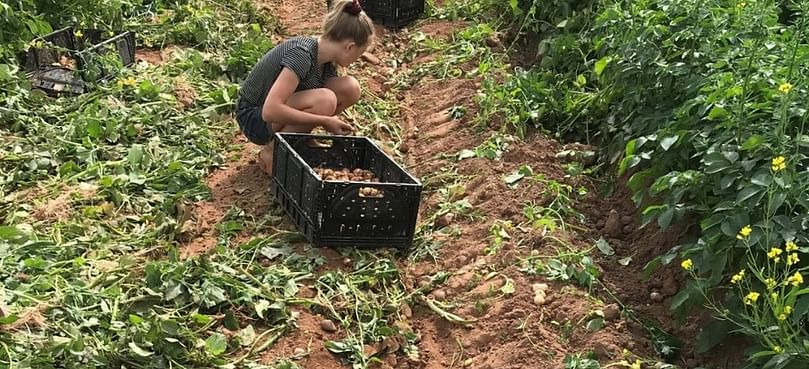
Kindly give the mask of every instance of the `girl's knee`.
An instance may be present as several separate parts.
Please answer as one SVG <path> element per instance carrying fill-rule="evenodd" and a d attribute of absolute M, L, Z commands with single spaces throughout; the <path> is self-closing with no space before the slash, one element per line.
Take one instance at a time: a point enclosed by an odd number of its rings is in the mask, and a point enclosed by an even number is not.
<path fill-rule="evenodd" d="M 360 84 L 356 78 L 349 76 L 345 78 L 343 83 L 344 87 L 342 92 L 347 103 L 352 104 L 358 101 L 360 97 L 361 89 Z"/>
<path fill-rule="evenodd" d="M 311 112 L 320 115 L 334 115 L 338 104 L 337 97 L 334 91 L 326 88 L 321 88 L 316 90 L 314 98 L 314 102 L 312 106 L 313 111 Z"/>
<path fill-rule="evenodd" d="M 339 106 L 346 106 L 354 104 L 359 100 L 361 91 L 360 84 L 356 78 L 350 76 L 346 76 L 333 79 L 327 84 L 327 88 L 331 90 L 336 94 Z"/>

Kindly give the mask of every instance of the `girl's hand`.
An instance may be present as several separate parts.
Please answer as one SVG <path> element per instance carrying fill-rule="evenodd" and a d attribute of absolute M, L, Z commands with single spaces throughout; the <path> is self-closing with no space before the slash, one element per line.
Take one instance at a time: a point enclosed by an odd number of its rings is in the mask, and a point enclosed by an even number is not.
<path fill-rule="evenodd" d="M 329 117 L 322 126 L 331 133 L 337 135 L 346 135 L 354 131 L 354 127 L 347 123 L 346 123 L 337 117 Z"/>

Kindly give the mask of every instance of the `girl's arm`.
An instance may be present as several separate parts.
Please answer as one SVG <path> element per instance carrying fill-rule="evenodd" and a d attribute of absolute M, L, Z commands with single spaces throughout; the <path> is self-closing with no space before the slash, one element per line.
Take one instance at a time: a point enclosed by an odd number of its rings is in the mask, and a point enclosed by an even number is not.
<path fill-rule="evenodd" d="M 261 112 L 262 118 L 265 122 L 277 123 L 287 125 L 294 125 L 303 126 L 311 129 L 328 124 L 332 117 L 314 114 L 292 108 L 285 103 L 294 93 L 299 83 L 299 79 L 295 73 L 291 69 L 284 67 L 269 92 L 267 96 Z"/>

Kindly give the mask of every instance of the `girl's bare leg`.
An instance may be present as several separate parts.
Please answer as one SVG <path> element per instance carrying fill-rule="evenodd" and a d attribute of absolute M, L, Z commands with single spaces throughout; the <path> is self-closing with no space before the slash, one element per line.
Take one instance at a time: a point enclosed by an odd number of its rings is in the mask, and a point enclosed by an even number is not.
<path fill-rule="evenodd" d="M 328 80 L 324 88 L 301 91 L 294 94 L 287 100 L 287 105 L 296 109 L 318 115 L 333 116 L 339 114 L 347 108 L 358 101 L 360 93 L 360 87 L 358 81 L 352 77 L 336 77 Z M 272 160 L 274 144 L 272 140 L 259 152 L 259 166 L 267 175 L 272 173 Z M 281 123 L 272 123 L 272 132 L 286 132 L 307 133 L 311 131 L 308 127 L 303 126 L 289 125 Z"/>

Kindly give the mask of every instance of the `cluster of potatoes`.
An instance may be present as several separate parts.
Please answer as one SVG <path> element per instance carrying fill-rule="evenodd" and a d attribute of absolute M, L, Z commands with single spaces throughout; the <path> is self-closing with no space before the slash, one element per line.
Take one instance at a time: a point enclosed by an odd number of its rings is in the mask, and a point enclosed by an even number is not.
<path fill-rule="evenodd" d="M 378 181 L 373 172 L 357 168 L 353 170 L 346 168 L 341 169 L 317 168 L 314 171 L 320 176 L 322 180 L 329 181 L 346 181 L 369 182 L 378 182 Z"/>
<path fill-rule="evenodd" d="M 372 171 L 357 168 L 352 170 L 347 168 L 339 169 L 332 169 L 319 167 L 314 169 L 316 173 L 323 181 L 342 181 L 365 182 L 379 182 L 379 180 Z M 376 188 L 364 187 L 360 189 L 360 195 L 364 197 L 382 197 L 382 191 Z"/>

